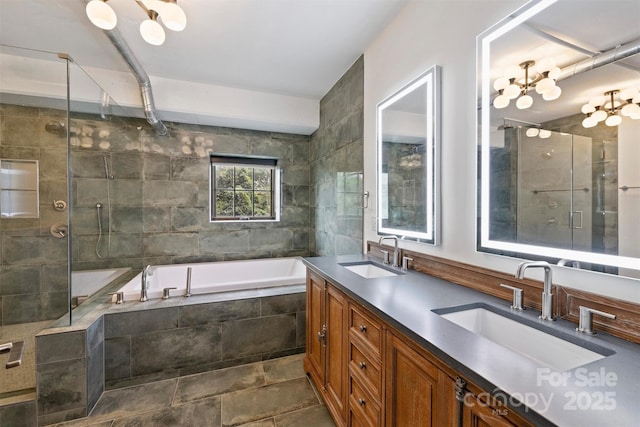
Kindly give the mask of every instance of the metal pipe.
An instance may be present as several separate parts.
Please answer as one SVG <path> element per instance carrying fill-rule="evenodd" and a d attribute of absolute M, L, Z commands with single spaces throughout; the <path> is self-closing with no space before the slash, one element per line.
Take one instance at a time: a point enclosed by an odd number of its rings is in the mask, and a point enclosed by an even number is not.
<path fill-rule="evenodd" d="M 637 39 L 591 57 L 584 60 L 561 69 L 561 73 L 557 80 L 558 81 L 607 65 L 640 53 L 640 39 Z"/>
<path fill-rule="evenodd" d="M 150 125 L 153 127 L 158 135 L 166 135 L 168 131 L 165 125 L 157 116 L 149 77 L 130 48 L 117 29 L 111 30 L 103 30 L 123 58 L 135 76 L 138 82 L 141 94 L 145 116 Z"/>

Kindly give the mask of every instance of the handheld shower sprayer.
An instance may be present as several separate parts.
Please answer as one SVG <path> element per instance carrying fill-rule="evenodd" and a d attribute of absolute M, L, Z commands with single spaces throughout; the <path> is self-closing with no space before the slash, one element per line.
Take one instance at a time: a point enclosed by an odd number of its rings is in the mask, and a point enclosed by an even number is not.
<path fill-rule="evenodd" d="M 113 180 L 114 178 L 114 176 L 110 173 L 109 168 L 108 160 L 106 156 L 103 156 L 103 160 L 105 173 L 105 178 L 108 179 Z"/>

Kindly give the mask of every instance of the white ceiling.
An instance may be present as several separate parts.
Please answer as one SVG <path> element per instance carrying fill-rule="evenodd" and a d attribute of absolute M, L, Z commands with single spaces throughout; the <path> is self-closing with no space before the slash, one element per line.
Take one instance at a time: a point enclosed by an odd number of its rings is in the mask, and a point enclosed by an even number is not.
<path fill-rule="evenodd" d="M 137 27 L 147 17 L 134 0 L 109 0 L 118 17 L 118 29 L 146 71 L 151 76 L 320 100 L 405 4 L 408 0 L 178 0 L 188 19 L 187 28 L 181 32 L 167 31 L 167 39 L 161 47 L 152 46 L 143 41 Z M 103 31 L 92 25 L 85 15 L 85 0 L 0 0 L 0 44 L 57 52 L 69 53 L 80 66 L 129 72 L 128 68 Z"/>

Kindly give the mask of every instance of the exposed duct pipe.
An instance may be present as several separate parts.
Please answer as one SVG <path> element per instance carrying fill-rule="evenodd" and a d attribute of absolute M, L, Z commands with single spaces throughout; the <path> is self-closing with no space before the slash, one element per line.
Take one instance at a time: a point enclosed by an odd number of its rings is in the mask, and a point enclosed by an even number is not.
<path fill-rule="evenodd" d="M 558 81 L 610 64 L 640 53 L 640 39 L 638 39 L 624 44 L 586 59 L 577 63 L 573 64 L 561 69 L 561 73 L 557 80 Z"/>
<path fill-rule="evenodd" d="M 166 135 L 168 131 L 165 125 L 157 116 L 153 98 L 151 85 L 149 77 L 135 56 L 126 42 L 122 37 L 118 30 L 114 29 L 104 31 L 126 62 L 136 78 L 138 82 L 142 98 L 144 112 L 148 122 L 155 130 L 158 135 Z"/>

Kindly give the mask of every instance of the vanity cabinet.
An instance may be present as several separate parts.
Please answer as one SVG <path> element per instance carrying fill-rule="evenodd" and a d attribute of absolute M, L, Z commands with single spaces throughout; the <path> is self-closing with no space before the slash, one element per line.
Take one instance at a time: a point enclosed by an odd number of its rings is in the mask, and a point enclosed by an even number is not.
<path fill-rule="evenodd" d="M 307 332 L 306 336 L 307 352 L 303 365 L 318 389 L 322 394 L 328 408 L 338 426 L 344 426 L 348 423 L 346 419 L 348 370 L 347 350 L 347 324 L 348 308 L 346 296 L 333 285 L 311 271 L 307 269 Z"/>
<path fill-rule="evenodd" d="M 452 401 L 445 395 L 446 391 L 441 385 L 450 379 L 422 352 L 409 341 L 391 332 L 387 332 L 386 351 L 386 405 L 387 409 L 385 425 L 397 427 L 412 426 L 419 426 L 423 427 L 451 425 L 448 421 L 447 403 Z"/>
<path fill-rule="evenodd" d="M 528 427 L 533 425 L 514 412 L 494 401 L 487 402 L 488 393 L 461 378 L 458 372 L 401 332 L 346 295 L 335 285 L 308 268 L 307 279 L 307 352 L 303 365 L 323 398 L 337 426 L 342 427 L 445 427 L 506 427 L 511 426 Z"/>
<path fill-rule="evenodd" d="M 381 425 L 383 411 L 382 392 L 383 376 L 381 354 L 383 339 L 383 330 L 381 322 L 363 308 L 353 302 L 349 302 L 348 332 L 349 386 L 349 411 L 350 425 L 375 426 Z"/>

